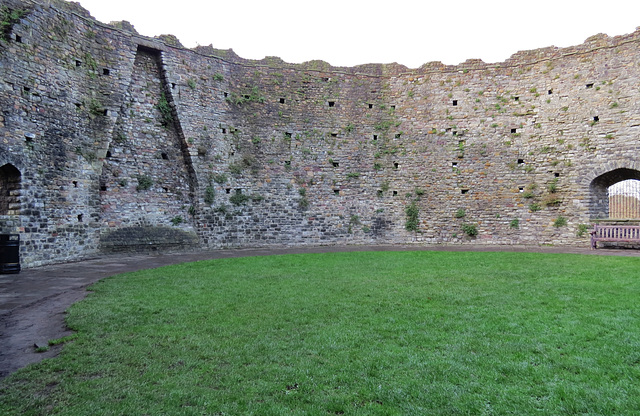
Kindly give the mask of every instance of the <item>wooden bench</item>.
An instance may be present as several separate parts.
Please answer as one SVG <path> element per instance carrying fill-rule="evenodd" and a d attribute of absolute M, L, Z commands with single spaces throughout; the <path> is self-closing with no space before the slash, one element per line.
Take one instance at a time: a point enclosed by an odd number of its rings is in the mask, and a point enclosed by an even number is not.
<path fill-rule="evenodd" d="M 596 224 L 591 232 L 591 245 L 592 249 L 597 249 L 597 241 L 610 242 L 635 242 L 640 243 L 640 226 L 620 225 L 610 225 L 602 226 Z"/>

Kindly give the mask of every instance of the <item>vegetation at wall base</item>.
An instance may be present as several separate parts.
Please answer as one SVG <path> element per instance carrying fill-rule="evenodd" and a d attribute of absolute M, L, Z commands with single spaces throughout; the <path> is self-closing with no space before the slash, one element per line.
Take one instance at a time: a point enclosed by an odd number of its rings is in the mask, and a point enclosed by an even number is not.
<path fill-rule="evenodd" d="M 92 286 L 88 298 L 70 308 L 66 321 L 78 334 L 66 342 L 60 356 L 26 368 L 0 382 L 0 413 L 4 415 L 170 414 L 405 415 L 504 414 L 533 415 L 568 414 L 619 415 L 640 413 L 640 303 L 639 258 L 523 253 L 423 252 L 365 252 L 241 258 L 207 261 L 113 276 Z"/>

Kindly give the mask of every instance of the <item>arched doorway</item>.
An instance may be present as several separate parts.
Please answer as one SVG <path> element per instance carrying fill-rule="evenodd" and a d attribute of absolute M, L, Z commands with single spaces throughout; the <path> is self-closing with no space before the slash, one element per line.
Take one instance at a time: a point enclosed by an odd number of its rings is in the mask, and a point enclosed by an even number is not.
<path fill-rule="evenodd" d="M 19 201 L 21 182 L 21 173 L 17 168 L 10 164 L 4 164 L 0 169 L 0 215 L 20 215 L 20 201 Z"/>
<path fill-rule="evenodd" d="M 634 169 L 624 168 L 618 168 L 603 174 L 597 177 L 592 181 L 590 186 L 591 200 L 591 205 L 590 209 L 592 218 L 609 219 L 636 219 L 640 220 L 640 171 Z"/>
<path fill-rule="evenodd" d="M 609 207 L 609 219 L 640 219 L 640 180 L 634 179 L 628 179 L 623 181 L 622 181 L 608 187 Z"/>

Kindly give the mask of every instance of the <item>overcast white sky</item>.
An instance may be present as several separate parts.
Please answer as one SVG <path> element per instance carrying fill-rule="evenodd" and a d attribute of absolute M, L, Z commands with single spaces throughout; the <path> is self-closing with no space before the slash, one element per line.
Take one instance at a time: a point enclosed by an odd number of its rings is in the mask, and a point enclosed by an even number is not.
<path fill-rule="evenodd" d="M 266 56 L 277 56 L 288 62 L 298 63 L 319 58 L 335 66 L 351 66 L 368 63 L 398 63 L 414 68 L 431 61 L 440 61 L 446 64 L 457 64 L 471 58 L 478 58 L 488 63 L 501 62 L 517 51 L 552 46 L 565 47 L 582 43 L 587 37 L 600 33 L 614 36 L 633 32 L 640 24 L 640 0 L 580 0 L 446 0 L 432 1 L 386 0 L 325 0 L 319 1 L 287 0 L 78 0 L 100 22 L 129 20 L 142 35 L 174 34 L 187 47 L 212 44 L 214 48 L 232 49 L 243 58 L 260 59 Z"/>

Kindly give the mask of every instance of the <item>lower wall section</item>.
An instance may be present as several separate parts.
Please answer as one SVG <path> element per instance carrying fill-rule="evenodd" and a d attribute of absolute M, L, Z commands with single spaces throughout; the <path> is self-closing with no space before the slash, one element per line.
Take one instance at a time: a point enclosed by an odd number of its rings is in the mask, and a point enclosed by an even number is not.
<path fill-rule="evenodd" d="M 102 252 L 110 253 L 123 252 L 144 252 L 155 251 L 188 250 L 195 249 L 199 247 L 198 237 L 194 233 L 181 230 L 176 228 L 153 226 L 139 226 L 135 227 L 128 227 L 105 233 L 101 237 L 100 247 Z"/>

